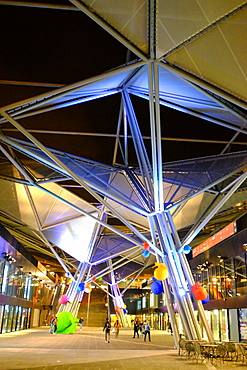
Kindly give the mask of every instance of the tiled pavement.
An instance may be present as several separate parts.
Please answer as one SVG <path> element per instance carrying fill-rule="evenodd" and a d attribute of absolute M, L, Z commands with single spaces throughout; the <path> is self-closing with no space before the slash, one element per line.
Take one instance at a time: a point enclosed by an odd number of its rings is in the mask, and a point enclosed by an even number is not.
<path fill-rule="evenodd" d="M 72 335 L 58 334 L 54 335 L 50 334 L 48 326 L 41 328 L 28 330 L 0 335 L 0 370 L 18 369 L 33 370 L 140 370 L 159 370 L 163 369 L 176 370 L 213 370 L 216 368 L 220 369 L 239 370 L 247 367 L 241 364 L 229 363 L 220 366 L 212 365 L 208 363 L 199 364 L 178 355 L 178 351 L 174 349 L 173 337 L 166 332 L 154 330 L 151 331 L 151 342 L 144 342 L 142 338 L 132 338 L 133 334 L 131 329 L 121 328 L 119 337 L 116 340 L 113 333 L 109 344 L 104 342 L 104 334 L 101 328 L 90 328 L 84 327 L 81 333 L 78 328 L 76 333 Z"/>

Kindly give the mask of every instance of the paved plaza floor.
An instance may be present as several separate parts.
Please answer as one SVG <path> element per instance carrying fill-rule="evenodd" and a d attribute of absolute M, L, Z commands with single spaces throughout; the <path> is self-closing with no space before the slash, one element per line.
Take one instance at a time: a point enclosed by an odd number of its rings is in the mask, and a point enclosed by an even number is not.
<path fill-rule="evenodd" d="M 90 328 L 86 327 L 80 332 L 78 327 L 76 334 L 58 334 L 54 335 L 50 334 L 48 327 L 41 327 L 41 328 L 26 330 L 18 332 L 4 334 L 0 335 L 0 370 L 18 369 L 33 370 L 134 370 L 159 370 L 163 369 L 176 370 L 195 370 L 234 369 L 239 370 L 247 367 L 239 363 L 228 362 L 223 365 L 213 365 L 209 363 L 197 363 L 184 357 L 178 356 L 178 352 L 174 347 L 173 336 L 163 331 L 151 330 L 151 342 L 144 342 L 142 337 L 133 339 L 133 332 L 131 328 L 124 328 L 120 329 L 119 337 L 115 339 L 112 333 L 110 343 L 105 343 L 102 328 Z"/>

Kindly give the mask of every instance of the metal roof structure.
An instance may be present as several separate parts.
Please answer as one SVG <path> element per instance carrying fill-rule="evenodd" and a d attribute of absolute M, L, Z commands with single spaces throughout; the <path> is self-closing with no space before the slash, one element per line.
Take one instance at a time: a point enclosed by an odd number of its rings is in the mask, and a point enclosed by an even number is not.
<path fill-rule="evenodd" d="M 42 1 L 38 3 L 26 1 L 0 1 L 0 5 L 15 6 L 23 12 L 33 8 L 42 15 L 44 9 L 50 13 L 61 10 L 70 18 L 81 14 L 90 18 L 128 51 L 128 61 L 95 76 L 90 76 L 80 81 L 58 86 L 35 84 L 42 92 L 34 96 L 29 96 L 17 102 L 9 102 L 0 108 L 0 149 L 2 153 L 0 165 L 0 222 L 30 251 L 40 260 L 53 261 L 55 256 L 66 272 L 76 271 L 80 276 L 74 280 L 70 293 L 73 301 L 79 281 L 100 276 L 113 286 L 125 277 L 140 273 L 144 268 L 153 265 L 155 261 L 167 263 L 174 289 L 186 289 L 187 280 L 192 284 L 184 259 L 180 256 L 186 244 L 196 245 L 205 237 L 202 231 L 220 229 L 246 212 L 246 139 L 247 127 L 246 100 L 246 54 L 247 2 L 235 1 L 192 0 L 189 8 L 186 1 L 101 0 L 89 1 L 72 0 L 68 1 Z M 51 148 L 46 139 L 54 134 L 72 134 L 72 129 L 62 133 L 54 122 L 61 120 L 61 111 L 68 128 L 73 126 L 73 114 L 80 117 L 80 128 L 85 122 L 80 110 L 82 105 L 94 104 L 97 110 L 99 100 L 119 111 L 108 123 L 112 133 L 99 134 L 90 121 L 90 132 L 73 133 L 77 144 L 85 135 L 93 146 L 85 159 L 73 147 L 73 154 L 68 151 L 62 139 L 60 144 L 64 149 Z M 200 153 L 200 145 L 196 146 L 199 154 L 190 160 L 183 156 L 184 145 L 193 145 L 193 139 L 170 138 L 176 145 L 176 151 L 181 152 L 179 160 L 167 161 L 166 156 L 169 138 L 165 138 L 167 126 L 172 126 L 175 134 L 182 125 L 175 121 L 167 123 L 165 113 L 167 108 L 195 117 L 198 125 L 203 125 L 206 138 L 201 140 L 202 145 L 213 142 L 222 148 L 217 153 L 208 151 L 206 157 Z M 104 147 L 99 143 L 101 136 L 114 141 L 106 142 L 105 149 L 110 146 L 112 156 L 111 163 L 104 161 Z M 35 83 L 1 80 L 2 87 L 23 85 L 27 89 Z M 183 322 L 191 338 L 199 335 L 195 323 Z M 142 253 L 144 242 L 149 243 L 151 254 L 147 259 Z M 191 131 L 190 121 L 183 120 L 184 131 Z M 94 153 L 102 151 L 102 161 L 94 160 Z M 113 289 L 114 297 L 118 300 L 118 291 Z M 237 152 L 231 152 L 234 145 L 239 147 Z M 81 43 L 88 37 L 82 34 Z M 189 297 L 186 304 L 190 307 Z M 49 128 L 41 131 L 48 124 Z"/>

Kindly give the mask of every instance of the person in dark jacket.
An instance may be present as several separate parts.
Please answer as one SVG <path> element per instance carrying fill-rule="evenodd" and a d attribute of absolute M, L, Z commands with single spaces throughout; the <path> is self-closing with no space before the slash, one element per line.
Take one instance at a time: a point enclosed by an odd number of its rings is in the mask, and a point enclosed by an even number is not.
<path fill-rule="evenodd" d="M 134 333 L 133 338 L 135 338 L 136 333 L 138 338 L 139 338 L 139 323 L 136 319 L 133 324 L 134 325 L 133 330 L 134 328 Z"/>
<path fill-rule="evenodd" d="M 108 343 L 106 342 L 110 343 L 110 333 L 111 325 L 108 318 L 106 318 L 106 320 L 104 324 L 103 331 L 105 331 L 105 342 Z"/>

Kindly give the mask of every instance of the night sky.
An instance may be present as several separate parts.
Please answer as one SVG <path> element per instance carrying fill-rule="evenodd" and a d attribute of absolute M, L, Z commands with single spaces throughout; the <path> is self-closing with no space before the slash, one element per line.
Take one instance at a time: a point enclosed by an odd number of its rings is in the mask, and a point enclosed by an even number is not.
<path fill-rule="evenodd" d="M 0 80 L 15 81 L 21 81 L 67 85 L 102 73 L 110 69 L 125 64 L 128 50 L 80 11 L 72 11 L 0 5 L 1 15 L 0 31 L 1 35 Z M 28 129 L 56 130 L 65 131 L 104 133 L 116 134 L 120 102 L 120 94 L 67 108 L 20 120 L 21 124 Z M 230 140 L 234 134 L 233 131 L 165 107 L 161 107 L 162 137 L 215 140 Z M 105 163 L 112 164 L 114 145 L 114 138 L 80 136 L 33 134 L 46 146 Z M 218 154 L 223 150 L 225 144 L 218 144 L 163 141 L 163 162 L 209 155 Z M 54 89 L 51 87 L 23 86 L 0 83 L 0 107 Z M 149 115 L 148 102 L 133 96 L 133 102 L 138 120 L 143 134 L 149 136 Z M 238 151 L 246 148 L 240 145 L 234 145 L 230 151 Z M 130 155 L 130 164 L 137 165 L 135 155 Z M 237 141 L 246 142 L 245 136 L 239 135 Z M 3 124 L 3 128 L 11 127 L 9 124 Z M 68 4 L 67 0 L 57 2 Z M 130 59 L 137 59 L 132 53 Z M 146 139 L 148 152 L 150 145 Z M 116 160 L 121 163 L 120 155 Z"/>

